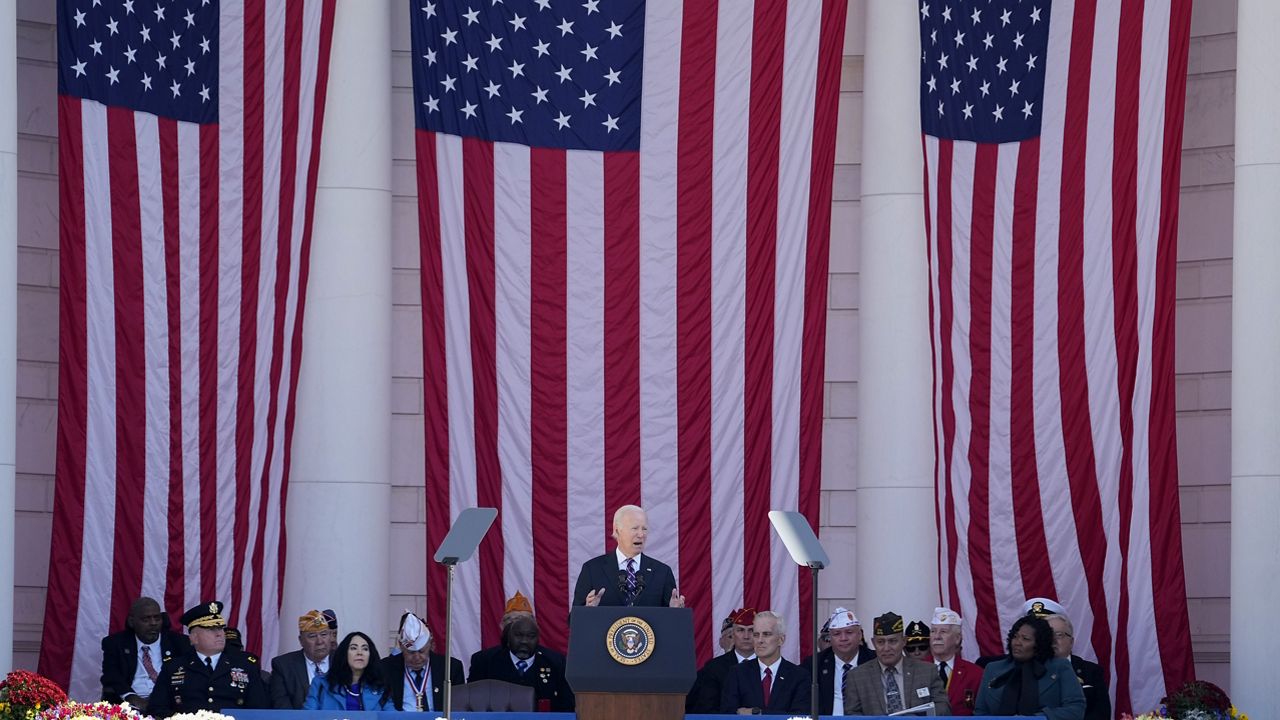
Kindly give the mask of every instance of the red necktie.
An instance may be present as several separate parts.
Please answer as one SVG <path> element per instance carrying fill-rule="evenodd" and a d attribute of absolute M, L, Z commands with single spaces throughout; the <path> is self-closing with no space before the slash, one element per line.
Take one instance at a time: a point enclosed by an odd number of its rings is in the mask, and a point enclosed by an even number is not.
<path fill-rule="evenodd" d="M 141 649 L 142 651 L 142 660 L 143 666 L 150 680 L 154 681 L 158 675 L 152 660 L 149 647 L 144 645 Z"/>
<path fill-rule="evenodd" d="M 771 668 L 766 667 L 762 681 L 763 705 L 767 707 L 770 700 L 772 681 L 772 673 Z"/>

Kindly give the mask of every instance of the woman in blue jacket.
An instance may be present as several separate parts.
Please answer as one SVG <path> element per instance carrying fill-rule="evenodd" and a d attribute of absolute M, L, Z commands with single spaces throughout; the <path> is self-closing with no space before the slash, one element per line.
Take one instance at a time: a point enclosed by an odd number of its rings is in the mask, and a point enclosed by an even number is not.
<path fill-rule="evenodd" d="M 379 656 L 376 646 L 368 636 L 360 632 L 352 632 L 343 639 L 331 657 L 329 673 L 314 678 L 304 704 L 305 710 L 375 711 L 388 709 L 390 702 L 386 684 L 381 675 Z"/>
<path fill-rule="evenodd" d="M 1086 704 L 1082 690 L 1069 661 L 1054 657 L 1052 628 L 1044 619 L 1029 615 L 1016 620 L 1009 632 L 1007 641 L 1008 657 L 990 663 L 985 668 L 974 712 L 975 716 L 1043 716 L 1053 720 L 1083 720 Z"/>

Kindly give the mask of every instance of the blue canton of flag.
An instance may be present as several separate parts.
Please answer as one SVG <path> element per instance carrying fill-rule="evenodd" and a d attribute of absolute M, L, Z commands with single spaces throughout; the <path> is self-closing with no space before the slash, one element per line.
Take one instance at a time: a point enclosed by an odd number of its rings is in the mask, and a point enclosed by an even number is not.
<path fill-rule="evenodd" d="M 417 0 L 412 22 L 412 38 L 416 128 L 538 147 L 614 151 L 639 149 L 645 3 L 639 0 L 447 0 Z"/>
<path fill-rule="evenodd" d="M 182 0 L 163 2 L 146 0 L 59 0 L 59 93 L 182 121 L 209 123 L 217 121 L 219 6 L 218 0 Z"/>
<path fill-rule="evenodd" d="M 990 2 L 971 2 L 964 0 L 922 0 L 919 7 L 921 34 L 921 113 L 923 133 L 944 139 L 1002 143 L 1024 140 L 1039 136 L 1049 31 L 1050 0 Z"/>

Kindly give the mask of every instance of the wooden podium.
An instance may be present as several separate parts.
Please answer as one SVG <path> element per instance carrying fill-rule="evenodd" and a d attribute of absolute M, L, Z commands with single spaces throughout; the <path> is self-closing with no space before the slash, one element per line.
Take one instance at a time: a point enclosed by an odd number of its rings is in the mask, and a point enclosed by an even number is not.
<path fill-rule="evenodd" d="M 684 717 L 685 700 L 696 676 L 691 611 L 681 608 L 645 607 L 579 607 L 572 610 L 566 677 L 576 696 L 576 713 L 579 720 L 679 720 Z"/>

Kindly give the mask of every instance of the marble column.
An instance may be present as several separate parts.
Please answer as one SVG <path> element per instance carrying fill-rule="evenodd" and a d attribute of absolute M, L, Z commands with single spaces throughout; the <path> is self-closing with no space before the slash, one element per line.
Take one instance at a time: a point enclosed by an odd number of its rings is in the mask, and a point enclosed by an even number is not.
<path fill-rule="evenodd" d="M 16 6 L 14 0 L 0 0 L 0 675 L 7 673 L 13 665 L 13 604 L 15 545 L 15 444 L 16 426 L 17 240 L 16 197 L 17 161 Z"/>
<path fill-rule="evenodd" d="M 859 332 L 857 504 L 856 519 L 856 606 L 866 619 L 891 609 L 907 617 L 927 617 L 938 594 L 936 539 L 931 523 L 917 523 L 904 533 L 902 523 L 907 508 L 932 508 L 934 492 L 930 346 L 928 332 L 928 273 L 922 190 L 922 156 L 919 120 L 919 21 L 917 4 L 900 0 L 866 0 L 863 80 Z"/>
<path fill-rule="evenodd" d="M 1280 36 L 1280 4 L 1270 0 L 1239 0 L 1237 22 L 1232 338 L 1231 419 L 1230 694 L 1235 704 L 1253 717 L 1280 717 L 1280 697 L 1273 691 L 1276 677 L 1274 644 L 1258 623 L 1270 617 L 1280 590 L 1280 525 L 1274 518 L 1280 506 L 1280 343 L 1280 322 L 1277 318 L 1280 296 L 1280 136 L 1275 131 L 1275 117 L 1280 108 L 1280 78 L 1274 70 L 1279 58 L 1275 38 Z"/>
<path fill-rule="evenodd" d="M 408 21 L 407 9 L 396 3 L 337 0 L 319 172 L 297 412 L 287 513 L 288 541 L 281 627 L 281 651 L 297 648 L 295 617 L 309 609 L 334 608 L 339 616 L 340 634 L 359 629 L 381 642 L 388 629 L 390 495 L 391 203 L 391 12 Z"/>

